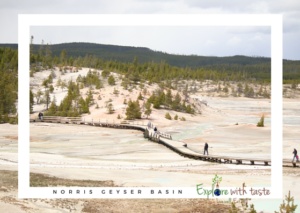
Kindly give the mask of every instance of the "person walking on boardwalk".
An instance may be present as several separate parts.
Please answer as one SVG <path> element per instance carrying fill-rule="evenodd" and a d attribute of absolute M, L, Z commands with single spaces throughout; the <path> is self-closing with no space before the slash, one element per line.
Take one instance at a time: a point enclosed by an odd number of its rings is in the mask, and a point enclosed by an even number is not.
<path fill-rule="evenodd" d="M 38 114 L 39 120 L 43 120 L 43 113 L 41 112 Z"/>
<path fill-rule="evenodd" d="M 204 156 L 206 152 L 208 156 L 208 145 L 209 144 L 205 143 L 204 150 Z"/>
<path fill-rule="evenodd" d="M 297 151 L 294 147 L 293 155 L 294 154 L 293 160 L 291 161 L 294 161 L 296 159 L 297 162 L 299 162 L 299 158 L 298 160 L 297 156 L 298 158 Z"/>

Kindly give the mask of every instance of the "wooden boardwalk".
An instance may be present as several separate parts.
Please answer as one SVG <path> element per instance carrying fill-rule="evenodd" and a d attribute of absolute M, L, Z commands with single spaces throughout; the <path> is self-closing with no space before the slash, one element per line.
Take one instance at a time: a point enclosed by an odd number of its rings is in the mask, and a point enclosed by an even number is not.
<path fill-rule="evenodd" d="M 197 160 L 207 161 L 216 163 L 233 164 L 241 164 L 271 166 L 271 159 L 248 158 L 244 158 L 228 156 L 206 155 L 201 154 L 190 149 L 186 143 L 178 141 L 172 140 L 172 135 L 156 131 L 150 126 L 146 126 L 142 125 L 132 124 L 128 122 L 118 123 L 98 122 L 90 121 L 88 122 L 84 121 L 79 117 L 65 117 L 49 116 L 45 116 L 43 120 L 35 119 L 30 119 L 30 122 L 39 122 L 54 123 L 71 124 L 86 125 L 102 127 L 110 128 L 125 129 L 132 129 L 141 131 L 144 133 L 144 137 L 151 141 L 156 142 L 165 146 L 182 156 L 185 157 Z M 299 168 L 300 162 L 293 162 L 290 160 L 283 160 L 283 166 L 290 166 Z"/>

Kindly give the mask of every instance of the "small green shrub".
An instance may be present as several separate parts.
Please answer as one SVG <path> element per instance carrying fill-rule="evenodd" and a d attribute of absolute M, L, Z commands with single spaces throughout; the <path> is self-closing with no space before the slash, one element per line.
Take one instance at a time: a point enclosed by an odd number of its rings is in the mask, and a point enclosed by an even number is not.
<path fill-rule="evenodd" d="M 257 127 L 264 127 L 264 114 L 263 114 L 260 120 L 257 124 Z"/>
<path fill-rule="evenodd" d="M 171 120 L 172 120 L 172 118 L 170 114 L 168 113 L 166 113 L 165 116 L 166 119 Z"/>

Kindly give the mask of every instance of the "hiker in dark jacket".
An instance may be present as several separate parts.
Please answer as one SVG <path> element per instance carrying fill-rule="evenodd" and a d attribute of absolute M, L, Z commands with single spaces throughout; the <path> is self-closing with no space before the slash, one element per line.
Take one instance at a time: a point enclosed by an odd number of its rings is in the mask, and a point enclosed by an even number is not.
<path fill-rule="evenodd" d="M 296 161 L 300 161 L 299 160 L 297 157 L 297 151 L 294 147 L 293 155 L 294 154 L 293 160 L 292 160 L 293 162 L 296 158 Z"/>
<path fill-rule="evenodd" d="M 41 112 L 38 114 L 39 120 L 43 120 L 43 113 Z"/>
<path fill-rule="evenodd" d="M 204 150 L 204 156 L 206 152 L 208 156 L 208 145 L 209 144 L 205 143 Z"/>

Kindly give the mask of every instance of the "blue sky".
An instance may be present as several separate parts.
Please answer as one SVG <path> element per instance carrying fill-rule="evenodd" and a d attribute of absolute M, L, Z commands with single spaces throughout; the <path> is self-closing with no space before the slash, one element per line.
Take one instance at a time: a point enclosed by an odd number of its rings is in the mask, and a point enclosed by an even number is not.
<path fill-rule="evenodd" d="M 300 60 L 300 56 L 299 52 L 300 46 L 300 4 L 298 0 L 211 0 L 204 1 L 192 0 L 126 0 L 128 1 L 114 0 L 107 1 L 101 0 L 54 0 L 50 1 L 36 0 L 29 0 L 25 1 L 19 0 L 1 0 L 0 5 L 0 25 L 1 29 L 0 39 L 0 43 L 17 43 L 17 30 L 18 14 L 283 14 L 283 55 L 285 59 Z M 45 43 L 59 43 L 77 41 L 92 42 L 110 44 L 148 47 L 155 50 L 179 54 L 188 54 L 225 56 L 232 55 L 265 56 L 270 57 L 270 29 L 267 27 L 259 27 L 247 28 L 243 27 L 225 28 L 179 28 L 148 28 L 144 27 L 136 28 L 118 28 L 114 27 L 82 29 L 78 28 L 58 28 L 35 27 L 30 31 L 34 36 L 34 42 L 38 44 L 44 40 Z"/>

